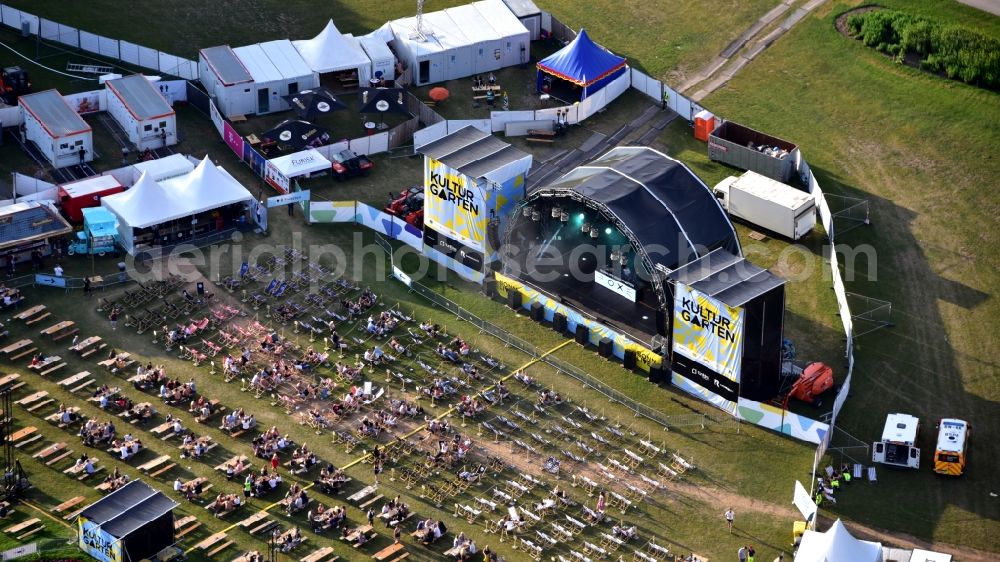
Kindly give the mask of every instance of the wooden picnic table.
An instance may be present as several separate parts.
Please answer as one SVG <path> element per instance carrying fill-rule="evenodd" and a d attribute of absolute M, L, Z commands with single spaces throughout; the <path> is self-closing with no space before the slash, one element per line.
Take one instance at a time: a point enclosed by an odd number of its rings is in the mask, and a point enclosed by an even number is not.
<path fill-rule="evenodd" d="M 50 336 L 55 342 L 79 330 L 75 327 L 75 322 L 70 320 L 65 320 L 57 323 L 42 330 L 41 330 L 40 334 L 46 336 Z"/>
<path fill-rule="evenodd" d="M 324 559 L 335 551 L 331 546 L 326 546 L 300 559 L 300 562 L 318 562 Z"/>
<path fill-rule="evenodd" d="M 385 560 L 389 558 L 405 548 L 405 545 L 401 543 L 395 543 L 390 545 L 375 553 L 372 558 L 379 561 Z"/>
<path fill-rule="evenodd" d="M 29 426 L 18 430 L 9 436 L 9 442 L 15 443 L 36 432 L 37 428 L 33 426 Z"/>
<path fill-rule="evenodd" d="M 195 547 L 202 550 L 209 548 L 218 542 L 226 537 L 226 532 L 218 532 L 211 535 L 200 542 Z"/>
<path fill-rule="evenodd" d="M 217 470 L 225 472 L 230 465 L 235 466 L 241 459 L 245 466 L 249 466 L 248 461 L 248 457 L 244 455 L 238 455 L 214 467 L 216 471 Z"/>
<path fill-rule="evenodd" d="M 41 523 L 40 519 L 36 518 L 31 518 L 6 528 L 3 532 L 10 534 L 16 534 L 36 524 Z"/>
<path fill-rule="evenodd" d="M 8 357 L 14 356 L 20 351 L 32 345 L 32 339 L 22 339 L 18 341 L 8 345 L 0 350 L 0 353 Z"/>
<path fill-rule="evenodd" d="M 83 371 L 62 380 L 57 383 L 61 386 L 71 386 L 91 376 L 91 372 L 90 374 L 89 371 Z"/>
<path fill-rule="evenodd" d="M 46 305 L 40 304 L 31 307 L 25 310 L 13 317 L 19 320 L 23 320 L 31 317 L 37 314 L 46 310 Z"/>
<path fill-rule="evenodd" d="M 20 378 L 20 374 L 14 373 L 3 376 L 0 380 L 0 388 L 8 385 Z"/>
<path fill-rule="evenodd" d="M 25 406 L 29 405 L 47 396 L 49 392 L 42 390 L 27 396 L 16 401 L 16 403 L 20 405 Z"/>
<path fill-rule="evenodd" d="M 144 472 L 153 470 L 162 465 L 170 461 L 171 457 L 168 455 L 162 455 L 143 464 L 136 468 L 139 470 Z"/>
<path fill-rule="evenodd" d="M 239 522 L 239 526 L 246 528 L 251 526 L 259 522 L 268 517 L 268 512 L 264 511 L 260 511 Z"/>
<path fill-rule="evenodd" d="M 103 339 L 99 336 L 91 336 L 87 338 L 78 342 L 74 345 L 69 348 L 71 350 L 78 353 L 82 353 L 92 346 L 99 344 Z"/>
<path fill-rule="evenodd" d="M 377 484 L 373 484 L 366 487 L 352 495 L 347 498 L 349 501 L 356 502 L 360 501 L 364 499 L 377 491 Z"/>
<path fill-rule="evenodd" d="M 361 535 L 366 535 L 373 530 L 373 526 L 365 524 L 350 532 L 345 538 L 345 540 L 351 543 L 356 542 Z"/>

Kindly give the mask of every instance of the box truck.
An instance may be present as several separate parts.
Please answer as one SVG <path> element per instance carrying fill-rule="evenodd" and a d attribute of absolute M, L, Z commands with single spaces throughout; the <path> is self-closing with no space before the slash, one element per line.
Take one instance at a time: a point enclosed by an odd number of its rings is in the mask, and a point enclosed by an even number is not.
<path fill-rule="evenodd" d="M 57 196 L 64 215 L 72 224 L 79 224 L 84 222 L 83 209 L 100 206 L 100 198 L 124 191 L 124 187 L 112 175 L 100 175 L 69 183 L 63 184 L 58 187 Z"/>
<path fill-rule="evenodd" d="M 887 416 L 881 440 L 874 443 L 872 458 L 873 462 L 886 464 L 899 467 L 919 469 L 920 450 L 916 445 L 919 428 L 919 419 L 911 415 L 899 413 L 892 413 Z"/>
<path fill-rule="evenodd" d="M 732 216 L 740 218 L 752 224 L 797 241 L 810 232 L 816 224 L 816 206 L 814 197 L 810 194 L 774 180 L 749 170 L 739 177 L 729 176 L 714 187 L 714 192 L 725 210 Z"/>

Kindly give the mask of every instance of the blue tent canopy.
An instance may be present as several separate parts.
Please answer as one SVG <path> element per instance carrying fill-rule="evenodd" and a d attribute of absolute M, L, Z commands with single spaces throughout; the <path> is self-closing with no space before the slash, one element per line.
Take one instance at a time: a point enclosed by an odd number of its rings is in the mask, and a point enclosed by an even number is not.
<path fill-rule="evenodd" d="M 581 87 L 580 100 L 584 99 L 605 86 L 626 71 L 626 59 L 603 49 L 591 40 L 584 29 L 581 29 L 576 38 L 562 49 L 537 63 L 537 88 L 541 91 L 546 74 Z"/>

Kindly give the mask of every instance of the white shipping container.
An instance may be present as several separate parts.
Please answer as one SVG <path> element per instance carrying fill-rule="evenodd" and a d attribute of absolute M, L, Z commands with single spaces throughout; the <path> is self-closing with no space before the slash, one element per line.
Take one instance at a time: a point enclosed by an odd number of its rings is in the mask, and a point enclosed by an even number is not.
<path fill-rule="evenodd" d="M 794 240 L 798 240 L 810 232 L 816 224 L 816 210 L 814 197 L 810 194 L 749 170 L 739 177 L 730 176 L 715 186 L 714 193 L 731 216 L 740 218 L 752 224 Z"/>
<path fill-rule="evenodd" d="M 34 143 L 53 167 L 58 168 L 81 164 L 81 152 L 85 163 L 93 160 L 93 150 L 92 129 L 69 105 L 55 89 L 22 96 L 18 100 L 24 122 L 26 139 Z"/>

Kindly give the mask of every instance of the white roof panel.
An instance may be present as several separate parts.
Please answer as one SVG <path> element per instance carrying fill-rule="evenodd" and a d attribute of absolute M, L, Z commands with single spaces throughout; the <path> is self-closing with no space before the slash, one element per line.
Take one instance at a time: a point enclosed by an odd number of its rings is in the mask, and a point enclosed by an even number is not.
<path fill-rule="evenodd" d="M 470 31 L 470 42 L 483 42 L 500 39 L 500 36 L 484 15 L 471 4 L 465 4 L 444 10 L 455 23 L 458 28 Z"/>
<path fill-rule="evenodd" d="M 252 77 L 255 83 L 262 84 L 272 82 L 283 81 L 283 75 L 269 58 L 259 44 L 235 48 L 233 51 Z"/>
<path fill-rule="evenodd" d="M 527 35 L 530 33 L 523 24 L 501 0 L 480 0 L 472 4 L 485 18 L 501 37 L 514 37 L 522 35 Z"/>
<path fill-rule="evenodd" d="M 306 150 L 270 160 L 271 164 L 286 177 L 290 178 L 330 169 L 332 163 L 315 149 L 310 148 Z"/>
<path fill-rule="evenodd" d="M 937 444 L 936 448 L 938 451 L 953 452 L 961 452 L 965 443 L 968 424 L 964 420 L 947 418 L 941 420 L 940 424 Z"/>
<path fill-rule="evenodd" d="M 73 198 L 103 191 L 117 187 L 123 187 L 111 174 L 107 175 L 92 176 L 85 179 L 64 184 L 59 186 L 68 195 Z"/>
<path fill-rule="evenodd" d="M 313 74 L 313 70 L 306 62 L 289 40 L 283 39 L 259 44 L 261 48 L 274 65 L 283 75 L 285 79 L 296 79 Z"/>

